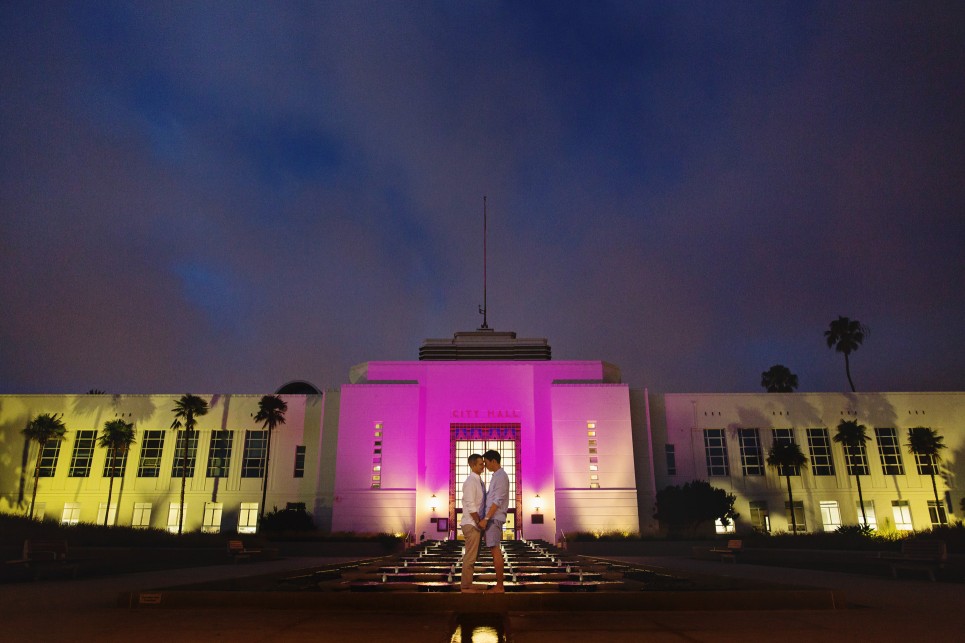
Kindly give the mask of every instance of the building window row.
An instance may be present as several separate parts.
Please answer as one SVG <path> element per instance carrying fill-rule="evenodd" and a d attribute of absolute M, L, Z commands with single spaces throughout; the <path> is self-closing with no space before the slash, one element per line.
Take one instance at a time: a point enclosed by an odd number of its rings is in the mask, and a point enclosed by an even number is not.
<path fill-rule="evenodd" d="M 830 435 L 827 428 L 807 428 L 806 433 L 807 447 L 810 454 L 808 466 L 814 476 L 835 476 Z M 765 474 L 765 458 L 758 428 L 739 428 L 737 432 L 742 476 L 759 476 Z M 901 475 L 905 473 L 898 433 L 896 428 L 874 428 L 874 431 L 883 475 Z M 703 429 L 707 477 L 730 476 L 725 429 Z M 844 447 L 847 475 L 869 475 L 870 471 L 866 446 L 862 444 L 856 447 Z M 795 443 L 794 430 L 790 428 L 774 428 L 772 432 L 773 443 Z M 665 447 L 668 475 L 676 475 L 674 446 L 668 443 Z M 929 459 L 915 455 L 919 475 L 928 475 L 935 469 Z M 779 476 L 801 476 L 800 467 L 780 467 Z"/>
<path fill-rule="evenodd" d="M 383 434 L 384 429 L 382 421 L 374 423 L 373 438 L 373 450 L 371 480 L 371 488 L 376 489 L 381 488 L 382 458 Z"/>
<path fill-rule="evenodd" d="M 589 487 L 592 489 L 600 489 L 599 472 L 599 462 L 597 432 L 597 423 L 589 420 L 586 424 L 587 428 L 589 475 Z"/>
<path fill-rule="evenodd" d="M 207 533 L 219 533 L 222 527 L 224 503 L 205 502 L 204 505 L 201 531 Z M 257 529 L 259 503 L 255 502 L 241 502 L 239 508 L 237 528 L 238 533 L 255 533 Z M 150 528 L 153 505 L 147 502 L 135 502 L 133 506 L 131 526 L 135 528 Z M 80 522 L 81 506 L 80 502 L 68 502 L 64 504 L 60 522 L 64 525 L 76 525 Z M 98 507 L 97 524 L 103 525 L 106 517 L 108 525 L 116 525 L 117 504 L 112 502 L 108 509 L 107 503 L 101 502 Z M 167 505 L 167 517 L 165 528 L 173 533 L 177 533 L 181 510 L 181 503 L 173 502 Z M 191 504 L 185 503 L 184 508 L 186 514 Z"/>
<path fill-rule="evenodd" d="M 826 532 L 832 532 L 844 525 L 838 501 L 820 500 L 818 504 L 822 529 Z M 913 525 L 910 504 L 908 500 L 892 500 L 891 505 L 894 528 L 900 531 L 912 531 Z M 764 532 L 770 532 L 771 526 L 768 508 L 766 501 L 750 501 L 749 522 L 754 529 Z M 876 515 L 874 501 L 865 501 L 863 513 L 860 502 L 856 501 L 854 505 L 859 524 L 865 524 L 872 529 L 878 529 L 878 520 Z M 931 525 L 935 527 L 946 523 L 944 504 L 929 500 L 927 504 Z M 808 531 L 804 501 L 794 500 L 794 519 L 799 533 Z M 791 508 L 789 502 L 784 501 L 784 511 L 788 532 L 792 527 Z M 718 520 L 717 525 L 717 533 L 724 533 L 734 530 L 723 526 Z"/>

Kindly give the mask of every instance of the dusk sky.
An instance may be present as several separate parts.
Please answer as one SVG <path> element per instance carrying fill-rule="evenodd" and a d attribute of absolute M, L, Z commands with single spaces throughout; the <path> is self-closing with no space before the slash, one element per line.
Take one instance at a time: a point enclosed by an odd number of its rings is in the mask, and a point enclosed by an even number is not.
<path fill-rule="evenodd" d="M 421 341 L 479 327 L 483 295 L 482 196 L 489 197 L 488 326 L 550 341 L 555 359 L 604 360 L 618 365 L 630 386 L 661 392 L 760 392 L 760 372 L 779 362 L 799 375 L 800 391 L 847 391 L 843 357 L 827 348 L 822 332 L 838 314 L 858 319 L 872 330 L 851 361 L 857 391 L 965 391 L 965 2 L 450 2 L 3 2 L 0 6 L 0 393 L 79 393 L 95 387 L 114 393 L 265 393 L 298 378 L 328 389 L 345 383 L 350 366 L 370 360 L 416 360 Z"/>

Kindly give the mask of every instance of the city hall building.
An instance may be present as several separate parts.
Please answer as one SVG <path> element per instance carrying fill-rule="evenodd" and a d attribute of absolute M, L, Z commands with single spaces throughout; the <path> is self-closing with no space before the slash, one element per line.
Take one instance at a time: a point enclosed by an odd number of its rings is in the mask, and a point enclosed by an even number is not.
<path fill-rule="evenodd" d="M 423 343 L 417 361 L 372 361 L 355 366 L 341 389 L 321 391 L 306 382 L 290 382 L 277 392 L 289 404 L 285 423 L 273 432 L 267 467 L 268 433 L 255 419 L 260 395 L 216 394 L 202 396 L 210 406 L 190 440 L 170 429 L 177 395 L 0 395 L 0 512 L 24 515 L 29 511 L 38 460 L 39 474 L 34 514 L 71 524 L 83 521 L 176 530 L 182 510 L 185 530 L 256 532 L 265 474 L 268 478 L 266 510 L 300 505 L 310 512 L 319 528 L 339 532 L 387 532 L 431 539 L 456 538 L 461 515 L 461 484 L 468 472 L 467 455 L 495 449 L 512 482 L 505 537 L 557 541 L 570 532 L 660 532 L 654 515 L 657 490 L 701 479 L 736 495 L 737 524 L 717 526 L 718 531 L 758 529 L 774 532 L 791 529 L 785 478 L 764 462 L 770 447 L 779 440 L 796 441 L 809 461 L 790 476 L 799 531 L 821 531 L 858 523 L 860 514 L 855 474 L 859 474 L 868 522 L 881 531 L 923 529 L 962 515 L 965 438 L 965 393 L 868 393 L 652 394 L 622 382 L 619 368 L 602 361 L 555 361 L 546 339 L 517 339 L 516 334 L 483 329 Z M 136 441 L 117 465 L 109 507 L 110 461 L 96 440 L 105 422 L 119 418 L 135 424 Z M 936 501 L 928 466 L 907 449 L 907 429 L 930 426 L 945 439 Z M 59 414 L 68 429 L 64 440 L 40 448 L 20 433 L 32 419 L 43 413 Z M 850 463 L 833 436 L 843 418 L 865 424 L 870 441 Z M 179 504 L 183 471 L 187 486 L 184 507 Z"/>

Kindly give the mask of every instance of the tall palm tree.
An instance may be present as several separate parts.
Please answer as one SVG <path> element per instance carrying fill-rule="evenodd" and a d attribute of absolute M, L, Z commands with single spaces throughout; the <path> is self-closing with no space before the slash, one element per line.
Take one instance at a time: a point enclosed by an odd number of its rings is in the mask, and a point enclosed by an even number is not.
<path fill-rule="evenodd" d="M 260 520 L 264 515 L 268 481 L 268 468 L 270 457 L 271 437 L 276 426 L 285 424 L 285 414 L 288 410 L 287 403 L 276 395 L 264 395 L 259 402 L 259 410 L 254 418 L 256 422 L 261 422 L 264 428 L 268 430 L 268 437 L 263 475 L 263 492 L 259 516 Z"/>
<path fill-rule="evenodd" d="M 777 363 L 761 374 L 761 384 L 767 392 L 791 393 L 798 387 L 798 377 L 794 374 L 786 367 Z"/>
<path fill-rule="evenodd" d="M 108 455 L 110 470 L 109 490 L 105 515 L 105 526 L 109 526 L 109 517 L 113 483 L 116 471 L 116 459 L 119 453 L 123 458 L 135 440 L 135 435 L 133 423 L 126 422 L 120 419 L 105 422 L 101 435 L 98 441 L 99 446 L 109 449 Z"/>
<path fill-rule="evenodd" d="M 830 322 L 829 328 L 824 334 L 829 348 L 834 348 L 838 353 L 844 353 L 847 378 L 853 392 L 857 391 L 851 378 L 849 356 L 860 347 L 866 336 L 870 334 L 870 329 L 856 320 L 852 320 L 847 317 L 839 316 L 837 320 Z"/>
<path fill-rule="evenodd" d="M 910 451 L 921 459 L 927 458 L 928 470 L 930 475 L 940 524 L 944 524 L 943 514 L 940 510 L 941 502 L 939 498 L 935 476 L 937 464 L 941 459 L 940 450 L 946 448 L 942 436 L 932 429 L 927 427 L 916 427 L 908 429 L 908 441 L 907 445 Z"/>
<path fill-rule="evenodd" d="M 63 440 L 67 430 L 61 416 L 50 414 L 41 414 L 33 420 L 22 430 L 22 434 L 28 439 L 38 443 L 39 449 L 34 472 L 34 483 L 29 512 L 30 517 L 33 518 L 36 497 L 39 480 L 39 475 L 42 456 L 47 442 Z"/>
<path fill-rule="evenodd" d="M 807 464 L 808 461 L 797 442 L 775 442 L 770 450 L 766 461 L 769 466 L 777 468 L 780 475 L 784 474 L 786 478 L 793 533 L 797 534 L 796 518 L 791 483 L 791 475 L 796 469 Z"/>
<path fill-rule="evenodd" d="M 182 478 L 179 513 L 178 534 L 182 534 L 183 525 L 187 467 L 186 462 L 187 454 L 196 424 L 196 418 L 205 415 L 209 411 L 208 403 L 203 399 L 194 395 L 186 394 L 177 400 L 173 410 L 175 418 L 170 427 L 177 432 L 184 428 L 183 448 L 181 452 L 181 468 Z"/>
<path fill-rule="evenodd" d="M 853 470 L 856 480 L 862 516 L 863 524 L 866 528 L 868 524 L 860 480 L 859 470 L 855 463 L 855 457 L 859 454 L 861 449 L 870 438 L 866 433 L 866 427 L 854 420 L 841 420 L 838 425 L 837 432 L 832 439 L 845 447 L 848 466 Z"/>

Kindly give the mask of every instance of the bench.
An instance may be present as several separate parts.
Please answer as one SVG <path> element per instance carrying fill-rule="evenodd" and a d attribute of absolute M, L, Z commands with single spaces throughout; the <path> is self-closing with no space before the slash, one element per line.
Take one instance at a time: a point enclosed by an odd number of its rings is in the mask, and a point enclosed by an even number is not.
<path fill-rule="evenodd" d="M 77 563 L 69 558 L 67 540 L 36 540 L 28 539 L 24 541 L 22 559 L 7 561 L 7 564 L 30 570 L 35 579 L 41 571 L 58 571 L 70 573 L 71 577 L 76 577 Z"/>
<path fill-rule="evenodd" d="M 726 548 L 712 548 L 709 553 L 718 555 L 721 561 L 726 561 L 736 563 L 738 553 L 742 550 L 742 540 L 736 539 L 728 540 Z"/>
<path fill-rule="evenodd" d="M 915 539 L 902 541 L 900 554 L 885 554 L 880 557 L 888 561 L 893 578 L 897 578 L 898 569 L 926 572 L 931 581 L 935 582 L 935 571 L 944 568 L 947 558 L 947 549 L 944 541 Z"/>
<path fill-rule="evenodd" d="M 227 550 L 228 554 L 233 560 L 235 562 L 242 559 L 250 559 L 252 555 L 258 555 L 262 553 L 260 549 L 247 549 L 242 540 L 229 540 L 227 544 Z"/>

